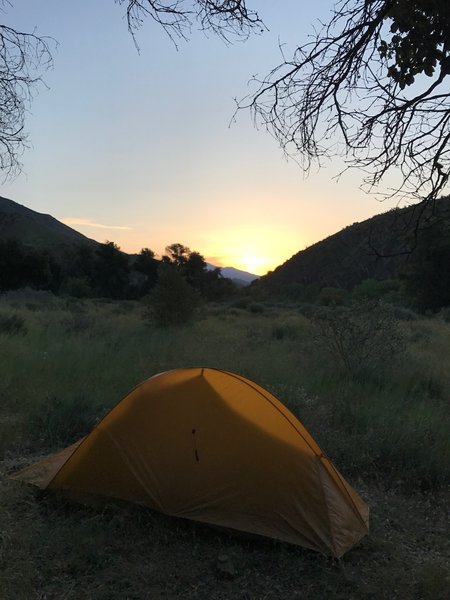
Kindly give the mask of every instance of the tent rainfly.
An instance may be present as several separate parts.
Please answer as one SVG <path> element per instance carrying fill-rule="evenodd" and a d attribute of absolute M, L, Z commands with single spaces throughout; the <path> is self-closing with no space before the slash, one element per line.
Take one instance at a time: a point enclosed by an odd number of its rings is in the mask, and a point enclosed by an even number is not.
<path fill-rule="evenodd" d="M 14 477 L 50 490 L 59 490 L 81 499 L 91 497 L 112 497 L 142 504 L 166 514 L 269 537 L 340 557 L 368 532 L 368 507 L 332 464 L 308 432 L 287 408 L 270 393 L 252 381 L 230 372 L 208 368 L 184 368 L 158 374 L 139 385 L 110 411 L 86 437 L 58 453 L 21 471 Z"/>

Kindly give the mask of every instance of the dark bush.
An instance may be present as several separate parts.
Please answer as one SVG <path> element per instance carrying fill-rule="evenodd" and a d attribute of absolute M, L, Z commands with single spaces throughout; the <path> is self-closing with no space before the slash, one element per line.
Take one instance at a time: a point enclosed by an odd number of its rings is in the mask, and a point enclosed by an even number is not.
<path fill-rule="evenodd" d="M 0 315 L 0 334 L 9 336 L 20 335 L 25 335 L 27 332 L 27 328 L 25 324 L 25 318 L 15 314 L 10 316 Z"/>
<path fill-rule="evenodd" d="M 263 313 L 265 309 L 263 305 L 258 303 L 253 302 L 249 304 L 248 303 L 247 310 L 253 314 L 259 314 Z"/>
<path fill-rule="evenodd" d="M 352 376 L 369 371 L 375 371 L 384 364 L 391 364 L 405 349 L 404 335 L 397 318 L 394 314 L 393 307 L 374 302 L 347 307 L 329 308 L 320 308 L 311 316 L 311 320 L 316 330 L 316 342 L 328 353 Z"/>
<path fill-rule="evenodd" d="M 148 298 L 147 306 L 147 310 L 145 315 L 146 319 L 161 327 L 174 326 L 178 326 L 187 323 L 192 319 L 199 304 L 199 295 L 187 282 L 184 278 L 173 265 L 163 263 L 158 270 L 158 282 Z"/>

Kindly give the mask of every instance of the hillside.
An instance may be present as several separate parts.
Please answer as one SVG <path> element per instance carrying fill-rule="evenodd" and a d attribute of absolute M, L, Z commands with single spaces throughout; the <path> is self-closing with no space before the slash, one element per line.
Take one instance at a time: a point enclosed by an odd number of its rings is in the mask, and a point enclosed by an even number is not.
<path fill-rule="evenodd" d="M 381 280 L 398 277 L 405 268 L 414 255 L 414 248 L 416 244 L 415 228 L 419 214 L 417 207 L 411 206 L 401 209 L 395 209 L 347 227 L 335 234 L 297 253 L 290 259 L 260 280 L 262 286 L 272 288 L 288 285 L 294 283 L 305 285 L 317 284 L 321 287 L 329 286 L 350 289 L 365 279 L 371 278 Z M 422 231 L 435 221 L 450 218 L 450 197 L 438 199 L 432 210 L 427 210 L 420 219 L 419 240 Z"/>
<path fill-rule="evenodd" d="M 0 197 L 0 240 L 9 240 L 16 239 L 21 241 L 24 245 L 40 249 L 57 250 L 75 244 L 83 243 L 89 245 L 96 245 L 97 243 L 59 221 L 50 215 L 37 212 L 4 197 Z"/>
<path fill-rule="evenodd" d="M 47 250 L 53 253 L 73 245 L 85 244 L 94 247 L 100 244 L 59 221 L 50 215 L 37 212 L 7 198 L 0 197 L 0 240 L 19 240 L 26 246 L 42 250 Z M 230 267 L 226 267 L 221 270 L 223 276 L 230 279 L 240 286 L 246 286 L 258 276 Z M 137 255 L 129 255 L 133 262 Z M 217 268 L 213 265 L 208 265 L 212 268 Z"/>

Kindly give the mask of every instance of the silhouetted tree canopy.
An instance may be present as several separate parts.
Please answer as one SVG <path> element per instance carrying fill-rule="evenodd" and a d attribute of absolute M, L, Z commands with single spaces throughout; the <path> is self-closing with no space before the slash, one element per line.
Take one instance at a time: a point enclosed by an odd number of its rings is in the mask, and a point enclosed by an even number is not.
<path fill-rule="evenodd" d="M 266 127 L 275 136 L 287 154 L 298 156 L 307 171 L 314 162 L 330 156 L 344 156 L 347 166 L 365 170 L 364 184 L 370 189 L 378 186 L 388 173 L 400 175 L 400 180 L 388 194 L 414 196 L 426 202 L 433 201 L 448 183 L 450 164 L 450 10 L 448 0 L 340 0 L 335 6 L 331 19 L 306 43 L 299 46 L 291 58 L 287 57 L 265 77 L 257 81 L 258 88 L 255 94 L 242 102 L 241 107 L 251 107 L 256 122 Z"/>
<path fill-rule="evenodd" d="M 129 258 L 127 254 L 121 252 L 120 247 L 111 241 L 107 241 L 99 245 L 95 253 L 95 257 L 93 265 L 93 284 L 97 294 L 108 297 L 115 298 L 125 298 L 128 290 L 129 276 L 128 262 Z"/>
<path fill-rule="evenodd" d="M 259 80 L 254 94 L 240 104 L 241 108 L 251 108 L 256 122 L 269 130 L 288 154 L 297 156 L 307 171 L 314 162 L 330 156 L 343 156 L 348 166 L 365 170 L 364 184 L 370 189 L 377 188 L 387 174 L 398 173 L 400 180 L 389 194 L 404 194 L 430 203 L 444 190 L 450 176 L 450 10 L 448 0 L 338 0 L 329 19 L 310 41 L 300 44 L 291 57 L 283 56 L 282 62 Z M 19 157 L 25 143 L 23 123 L 25 108 L 43 68 L 52 63 L 48 39 L 0 25 L 0 168 L 7 172 L 16 172 L 20 168 Z M 129 30 L 134 35 L 147 19 L 163 27 L 172 40 L 187 38 L 195 25 L 228 41 L 245 38 L 253 31 L 264 31 L 264 26 L 257 12 L 249 7 L 252 0 L 114 0 L 125 8 Z"/>
<path fill-rule="evenodd" d="M 247 0 L 114 0 L 120 4 L 126 5 L 128 25 L 130 31 L 133 35 L 141 26 L 145 18 L 149 18 L 162 26 L 173 42 L 178 38 L 188 39 L 194 24 L 199 25 L 202 30 L 218 35 L 227 41 L 238 39 L 246 39 L 254 29 L 261 30 L 263 24 L 256 12 L 247 8 Z"/>
<path fill-rule="evenodd" d="M 4 25 L 0 23 L 0 169 L 7 175 L 15 175 L 21 170 L 20 157 L 26 145 L 27 136 L 24 130 L 24 123 L 27 106 L 32 97 L 37 85 L 41 80 L 42 72 L 50 67 L 52 63 L 52 57 L 49 44 L 51 39 L 44 37 L 40 37 L 33 33 L 23 32 Z M 0 0 L 0 16 L 2 11 L 2 6 L 10 3 L 5 0 Z"/>
<path fill-rule="evenodd" d="M 61 270 L 55 259 L 50 253 L 45 250 L 35 249 L 26 247 L 18 240 L 0 240 L 0 291 L 15 289 L 27 286 L 39 289 L 48 289 L 54 291 L 58 289 L 61 279 Z"/>

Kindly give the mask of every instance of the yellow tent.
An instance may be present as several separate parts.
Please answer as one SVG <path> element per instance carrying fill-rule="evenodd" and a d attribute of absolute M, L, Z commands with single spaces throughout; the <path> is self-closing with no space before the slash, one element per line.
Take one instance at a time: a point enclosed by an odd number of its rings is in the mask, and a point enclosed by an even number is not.
<path fill-rule="evenodd" d="M 207 368 L 188 368 L 170 371 L 154 376 L 137 387 L 108 413 L 89 435 L 61 452 L 20 472 L 16 477 L 50 490 L 61 490 L 81 498 L 92 496 L 113 497 L 143 504 L 163 513 L 270 537 L 340 557 L 368 532 L 368 507 L 344 479 L 299 421 L 270 393 L 246 378 L 224 371 Z"/>

